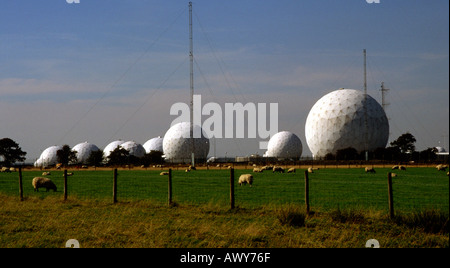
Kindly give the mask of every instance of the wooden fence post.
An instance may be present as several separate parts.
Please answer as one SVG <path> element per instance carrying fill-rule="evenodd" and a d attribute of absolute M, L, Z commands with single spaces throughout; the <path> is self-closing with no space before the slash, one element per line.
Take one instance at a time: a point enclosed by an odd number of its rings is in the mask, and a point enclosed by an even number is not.
<path fill-rule="evenodd" d="M 67 169 L 65 169 L 64 172 L 64 201 L 68 200 L 67 199 L 68 190 L 67 179 Z"/>
<path fill-rule="evenodd" d="M 305 196 L 306 214 L 309 215 L 310 213 L 309 194 L 309 179 L 308 170 L 305 170 Z"/>
<path fill-rule="evenodd" d="M 168 205 L 171 206 L 172 202 L 172 169 L 170 168 L 169 167 L 168 183 Z"/>
<path fill-rule="evenodd" d="M 113 203 L 117 203 L 117 168 L 115 168 L 113 172 Z"/>
<path fill-rule="evenodd" d="M 388 187 L 389 205 L 389 215 L 392 220 L 394 217 L 394 206 L 393 195 L 392 180 L 392 176 L 391 172 L 388 172 Z"/>
<path fill-rule="evenodd" d="M 235 208 L 235 204 L 234 187 L 234 172 L 234 168 L 230 168 L 230 208 L 233 209 Z"/>
<path fill-rule="evenodd" d="M 19 168 L 19 191 L 20 201 L 23 201 L 24 200 L 23 195 L 23 191 L 22 176 L 22 170 L 20 166 Z"/>

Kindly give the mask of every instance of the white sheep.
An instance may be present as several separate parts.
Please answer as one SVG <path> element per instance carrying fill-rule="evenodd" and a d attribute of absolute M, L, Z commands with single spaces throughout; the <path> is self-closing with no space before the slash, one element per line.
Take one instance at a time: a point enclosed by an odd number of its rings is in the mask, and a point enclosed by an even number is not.
<path fill-rule="evenodd" d="M 264 171 L 260 168 L 254 168 L 253 171 L 255 173 L 261 173 Z"/>
<path fill-rule="evenodd" d="M 281 167 L 276 166 L 274 167 L 273 168 L 273 173 L 277 172 L 284 173 L 284 169 Z"/>
<path fill-rule="evenodd" d="M 392 167 L 392 170 L 399 169 L 399 167 L 400 166 L 396 165 Z"/>
<path fill-rule="evenodd" d="M 269 165 L 268 166 L 264 166 L 260 169 L 265 170 L 272 170 L 273 168 L 273 166 Z"/>
<path fill-rule="evenodd" d="M 165 175 L 169 175 L 169 172 L 161 172 L 160 175 L 163 176 Z"/>
<path fill-rule="evenodd" d="M 6 167 L 2 167 L 1 172 L 11 173 L 9 172 L 11 172 L 10 168 Z"/>
<path fill-rule="evenodd" d="M 439 171 L 445 171 L 447 169 L 447 165 L 444 165 L 440 164 L 436 166 L 436 169 Z"/>
<path fill-rule="evenodd" d="M 288 173 L 296 173 L 296 169 L 294 168 L 289 168 L 287 172 Z"/>
<path fill-rule="evenodd" d="M 395 173 L 391 173 L 391 177 L 394 178 L 392 177 L 397 177 L 397 174 Z"/>
<path fill-rule="evenodd" d="M 311 167 L 308 168 L 308 173 L 314 173 L 313 168 Z"/>
<path fill-rule="evenodd" d="M 366 173 L 376 173 L 373 167 L 372 168 L 370 167 L 366 167 L 365 170 Z"/>
<path fill-rule="evenodd" d="M 51 172 L 44 172 L 43 171 L 42 176 L 46 176 L 51 175 Z"/>
<path fill-rule="evenodd" d="M 242 174 L 239 178 L 238 182 L 241 187 L 242 185 L 243 184 L 247 184 L 247 182 L 250 186 L 251 188 L 253 181 L 253 176 L 250 174 Z"/>
<path fill-rule="evenodd" d="M 57 188 L 55 184 L 50 179 L 42 177 L 36 177 L 32 179 L 32 184 L 34 188 L 34 191 L 38 191 L 39 188 L 46 188 L 47 190 L 47 192 L 51 189 L 55 191 L 56 193 L 57 189 Z"/>

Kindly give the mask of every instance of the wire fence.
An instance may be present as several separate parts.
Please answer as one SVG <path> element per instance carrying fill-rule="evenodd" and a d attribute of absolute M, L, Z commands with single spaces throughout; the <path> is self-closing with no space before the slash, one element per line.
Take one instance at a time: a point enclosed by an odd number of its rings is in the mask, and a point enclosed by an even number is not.
<path fill-rule="evenodd" d="M 274 173 L 270 171 L 255 173 L 248 169 L 194 170 L 188 173 L 183 170 L 167 170 L 133 170 L 123 169 L 67 171 L 66 178 L 63 170 L 52 170 L 48 175 L 40 171 L 19 171 L 19 177 L 16 173 L 0 174 L 0 192 L 15 195 L 19 191 L 20 199 L 23 200 L 30 196 L 46 197 L 51 195 L 60 196 L 64 199 L 70 198 L 79 199 L 111 200 L 112 202 L 134 200 L 150 200 L 164 204 L 184 204 L 191 205 L 212 204 L 220 206 L 251 208 L 271 205 L 296 204 L 303 205 L 312 210 L 329 210 L 337 208 L 357 208 L 390 211 L 390 195 L 397 211 L 411 211 L 429 209 L 449 211 L 449 178 L 442 172 L 438 172 L 431 168 L 415 168 L 395 173 L 388 169 L 378 169 L 377 174 L 369 174 L 360 169 L 353 168 L 343 169 L 326 168 L 309 172 L 304 169 L 297 169 L 295 173 Z M 37 192 L 33 189 L 32 182 L 34 177 L 46 177 L 51 179 L 57 187 L 56 192 L 42 188 Z M 252 185 L 239 185 L 238 181 L 241 174 L 251 174 L 254 180 Z M 388 181 L 389 175 L 391 183 L 389 188 Z"/>

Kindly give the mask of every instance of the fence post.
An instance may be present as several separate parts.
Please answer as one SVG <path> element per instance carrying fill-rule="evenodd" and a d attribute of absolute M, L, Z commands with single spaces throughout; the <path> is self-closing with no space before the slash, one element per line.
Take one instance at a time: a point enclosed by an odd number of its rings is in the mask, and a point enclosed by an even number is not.
<path fill-rule="evenodd" d="M 117 203 L 117 168 L 115 168 L 113 172 L 113 203 Z"/>
<path fill-rule="evenodd" d="M 309 215 L 310 213 L 309 194 L 309 179 L 308 170 L 305 170 L 305 196 L 306 214 Z"/>
<path fill-rule="evenodd" d="M 235 208 L 235 204 L 234 187 L 234 172 L 234 168 L 230 168 L 230 208 L 233 209 Z"/>
<path fill-rule="evenodd" d="M 392 176 L 391 172 L 388 172 L 388 187 L 389 205 L 389 215 L 392 220 L 394 217 L 394 212 L 393 195 L 392 180 Z"/>
<path fill-rule="evenodd" d="M 169 167 L 168 183 L 168 205 L 170 206 L 172 203 L 172 169 L 170 168 Z"/>
<path fill-rule="evenodd" d="M 67 181 L 67 169 L 65 169 L 64 172 L 64 201 L 68 200 L 67 199 L 68 190 Z"/>
<path fill-rule="evenodd" d="M 23 191 L 22 176 L 22 170 L 20 166 L 19 168 L 19 191 L 20 201 L 21 201 L 25 200 L 23 198 Z"/>

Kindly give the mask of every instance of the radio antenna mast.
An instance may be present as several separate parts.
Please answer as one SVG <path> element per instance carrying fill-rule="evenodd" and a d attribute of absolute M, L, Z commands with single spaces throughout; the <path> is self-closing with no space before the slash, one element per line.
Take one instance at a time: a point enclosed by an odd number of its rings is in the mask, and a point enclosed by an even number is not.
<path fill-rule="evenodd" d="M 367 80 L 366 61 L 366 49 L 363 50 L 364 58 L 364 118 L 365 132 L 365 158 L 367 162 L 369 160 L 368 147 L 368 124 L 367 105 Z"/>
<path fill-rule="evenodd" d="M 195 164 L 194 159 L 195 159 L 194 152 L 195 146 L 194 148 L 193 126 L 194 128 L 193 121 L 193 113 L 194 85 L 193 64 L 193 43 L 192 10 L 192 2 L 189 2 L 189 46 L 190 68 L 190 98 L 191 96 L 190 105 L 190 129 L 191 151 L 191 164 L 194 168 Z"/>

